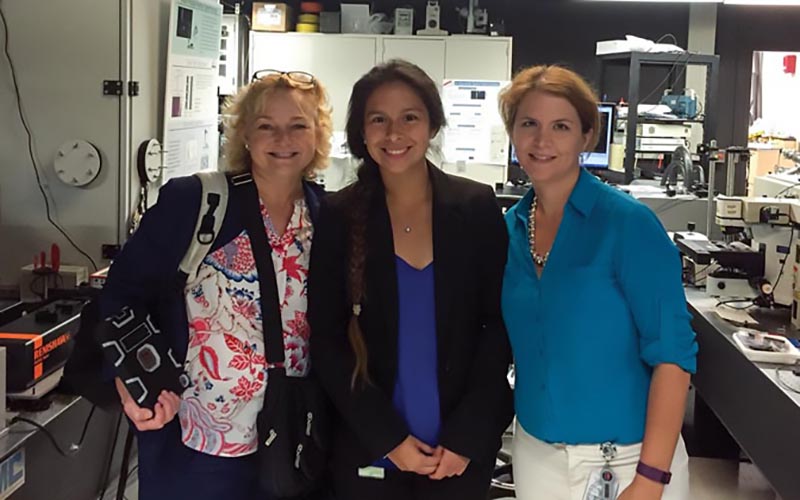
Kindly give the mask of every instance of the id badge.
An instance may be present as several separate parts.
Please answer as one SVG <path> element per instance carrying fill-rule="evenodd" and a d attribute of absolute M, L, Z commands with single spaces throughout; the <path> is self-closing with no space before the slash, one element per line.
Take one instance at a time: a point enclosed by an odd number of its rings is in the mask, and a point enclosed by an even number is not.
<path fill-rule="evenodd" d="M 358 468 L 358 476 L 361 478 L 376 479 L 381 480 L 385 479 L 385 471 L 382 467 L 367 466 L 369 467 Z"/>
<path fill-rule="evenodd" d="M 607 465 L 599 469 L 594 470 L 589 477 L 584 495 L 582 500 L 616 500 L 618 495 L 619 485 L 618 478 L 612 469 Z"/>

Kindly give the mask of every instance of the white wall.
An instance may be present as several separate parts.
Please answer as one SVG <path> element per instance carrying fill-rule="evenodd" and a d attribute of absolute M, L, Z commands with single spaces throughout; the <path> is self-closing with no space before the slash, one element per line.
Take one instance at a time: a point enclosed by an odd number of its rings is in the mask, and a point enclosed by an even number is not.
<path fill-rule="evenodd" d="M 101 244 L 119 244 L 125 232 L 124 224 L 139 188 L 130 164 L 135 164 L 136 147 L 143 138 L 160 136 L 163 73 L 170 0 L 78 0 L 47 2 L 24 0 L 2 0 L 1 5 L 9 25 L 9 48 L 16 69 L 24 111 L 30 126 L 43 183 L 50 196 L 52 216 L 101 267 Z M 46 221 L 44 204 L 27 150 L 27 138 L 18 117 L 9 64 L 0 52 L 0 288 L 16 284 L 19 268 L 31 262 L 33 254 L 48 249 L 53 241 L 61 246 L 63 263 L 89 266 L 88 262 Z M 54 155 L 61 144 L 74 139 L 85 139 L 101 151 L 102 169 L 99 178 L 85 188 L 75 188 L 60 183 L 53 170 Z M 141 94 L 124 107 L 126 100 L 102 95 L 102 81 L 120 79 L 122 72 L 141 82 Z M 126 110 L 128 133 L 122 141 L 121 112 Z M 131 46 L 131 67 L 121 64 L 121 52 L 126 53 Z M 129 15 L 136 21 L 120 30 L 120 20 Z"/>
<path fill-rule="evenodd" d="M 800 60 L 800 53 L 778 52 L 763 52 L 762 108 L 763 112 L 764 126 L 767 132 L 779 135 L 789 135 L 800 138 L 800 66 L 794 76 L 783 72 L 783 57 L 794 53 Z"/>
<path fill-rule="evenodd" d="M 119 159 L 119 100 L 101 95 L 103 79 L 117 79 L 119 74 L 119 3 L 106 0 L 74 0 L 67 2 L 31 2 L 27 0 L 3 0 L 2 7 L 9 25 L 9 49 L 16 68 L 23 106 L 33 136 L 34 152 L 39 164 L 44 185 L 51 194 L 52 215 L 95 260 L 100 259 L 100 244 L 117 242 Z M 0 242 L 0 284 L 16 283 L 18 268 L 31 262 L 33 253 L 49 248 L 52 241 L 60 244 L 64 263 L 89 264 L 46 222 L 44 202 L 38 188 L 27 149 L 27 138 L 18 116 L 8 62 L 0 56 Z M 100 177 L 85 189 L 65 186 L 56 177 L 53 168 L 55 153 L 62 142 L 84 138 L 101 151 L 102 169 Z"/>

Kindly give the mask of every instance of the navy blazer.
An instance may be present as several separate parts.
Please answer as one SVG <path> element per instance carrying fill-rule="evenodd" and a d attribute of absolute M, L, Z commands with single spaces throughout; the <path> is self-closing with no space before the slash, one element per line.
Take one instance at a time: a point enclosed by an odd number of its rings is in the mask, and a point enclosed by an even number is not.
<path fill-rule="evenodd" d="M 173 179 L 161 188 L 157 203 L 146 212 L 138 229 L 125 245 L 109 270 L 107 281 L 99 299 L 100 319 L 116 313 L 124 306 L 147 307 L 167 339 L 178 361 L 184 362 L 188 346 L 188 323 L 184 291 L 185 281 L 178 269 L 194 234 L 202 193 L 200 180 L 195 175 Z M 245 198 L 237 196 L 229 178 L 229 195 L 226 213 L 218 235 L 209 252 L 217 250 L 241 234 L 245 226 Z M 148 466 L 157 466 L 157 458 L 162 445 L 175 438 L 175 445 L 180 445 L 177 418 L 160 431 L 138 432 L 140 462 L 149 462 Z M 316 224 L 323 187 L 311 182 L 304 182 L 304 191 L 312 222 Z"/>
<path fill-rule="evenodd" d="M 125 305 L 149 307 L 167 338 L 178 361 L 184 361 L 188 345 L 188 322 L 183 291 L 184 284 L 178 273 L 178 267 L 188 248 L 194 232 L 201 201 L 201 183 L 195 175 L 170 180 L 159 192 L 158 202 L 146 212 L 137 231 L 125 245 L 109 270 L 107 281 L 100 298 L 100 315 L 104 318 L 119 311 Z M 209 253 L 221 248 L 239 235 L 244 229 L 245 199 L 236 196 L 229 177 L 229 195 L 226 213 L 218 235 Z M 312 222 L 316 223 L 321 198 L 324 192 L 323 188 L 315 183 L 304 182 L 304 191 Z"/>

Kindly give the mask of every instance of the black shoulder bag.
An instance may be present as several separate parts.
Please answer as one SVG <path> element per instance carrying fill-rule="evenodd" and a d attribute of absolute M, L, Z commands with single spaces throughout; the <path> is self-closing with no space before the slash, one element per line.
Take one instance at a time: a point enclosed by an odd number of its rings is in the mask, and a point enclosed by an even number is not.
<path fill-rule="evenodd" d="M 259 477 L 262 488 L 273 496 L 280 498 L 304 497 L 319 489 L 326 473 L 329 439 L 328 400 L 316 378 L 311 374 L 305 378 L 287 376 L 284 364 L 284 347 L 282 321 L 275 272 L 271 257 L 271 251 L 261 215 L 258 195 L 254 181 L 235 187 L 246 200 L 244 219 L 259 277 L 265 348 L 268 365 L 267 388 L 263 407 L 257 418 Z"/>

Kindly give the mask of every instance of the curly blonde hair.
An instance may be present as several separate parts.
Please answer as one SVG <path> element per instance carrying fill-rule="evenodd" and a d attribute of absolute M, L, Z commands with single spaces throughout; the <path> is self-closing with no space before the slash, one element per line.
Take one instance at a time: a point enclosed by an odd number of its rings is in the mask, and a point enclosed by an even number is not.
<path fill-rule="evenodd" d="M 582 133 L 593 132 L 586 147 L 587 152 L 593 150 L 597 143 L 599 137 L 601 125 L 599 112 L 597 106 L 597 96 L 587 81 L 577 73 L 564 67 L 555 65 L 539 65 L 526 68 L 515 75 L 510 85 L 499 94 L 499 106 L 502 119 L 509 135 L 511 136 L 519 105 L 528 93 L 535 91 L 543 92 L 566 99 L 575 108 L 581 122 Z"/>
<path fill-rule="evenodd" d="M 264 102 L 281 90 L 295 90 L 312 103 L 315 111 L 316 148 L 314 157 L 303 173 L 306 178 L 313 178 L 317 171 L 327 167 L 331 148 L 332 122 L 332 111 L 325 89 L 321 83 L 315 78 L 311 84 L 298 82 L 289 78 L 286 74 L 275 73 L 254 81 L 241 89 L 237 95 L 225 104 L 225 140 L 224 151 L 227 161 L 226 171 L 236 174 L 250 171 L 252 166 L 250 154 L 246 147 L 246 131 L 261 110 Z"/>

